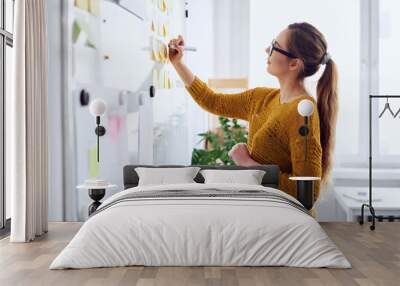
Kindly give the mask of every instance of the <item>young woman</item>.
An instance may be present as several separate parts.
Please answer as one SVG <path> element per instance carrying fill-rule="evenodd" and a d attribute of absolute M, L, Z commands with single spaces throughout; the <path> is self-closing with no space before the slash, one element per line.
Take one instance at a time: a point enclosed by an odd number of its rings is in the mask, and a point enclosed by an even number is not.
<path fill-rule="evenodd" d="M 290 25 L 280 33 L 266 50 L 268 55 L 267 66 L 267 72 L 279 79 L 280 89 L 259 87 L 235 94 L 223 94 L 212 91 L 207 85 L 191 72 L 182 61 L 184 41 L 181 36 L 170 41 L 170 45 L 175 45 L 169 51 L 170 60 L 194 100 L 205 110 L 217 115 L 241 119 L 249 121 L 248 142 L 235 145 L 230 152 L 230 156 L 237 165 L 248 166 L 262 164 L 277 164 L 280 168 L 280 189 L 295 197 L 296 193 L 295 181 L 288 180 L 290 176 L 314 176 L 321 177 L 323 181 L 317 181 L 315 188 L 315 200 L 319 197 L 320 183 L 326 182 L 331 168 L 338 103 L 337 86 L 337 67 L 327 51 L 327 43 L 322 33 L 309 23 L 295 23 Z M 304 159 L 304 139 L 299 133 L 299 128 L 304 122 L 304 118 L 298 114 L 297 105 L 303 99 L 310 99 L 314 105 L 314 112 L 309 119 L 308 150 L 307 160 Z M 321 65 L 325 65 L 325 69 L 317 85 L 317 100 L 308 94 L 304 86 L 304 79 L 316 73 Z"/>

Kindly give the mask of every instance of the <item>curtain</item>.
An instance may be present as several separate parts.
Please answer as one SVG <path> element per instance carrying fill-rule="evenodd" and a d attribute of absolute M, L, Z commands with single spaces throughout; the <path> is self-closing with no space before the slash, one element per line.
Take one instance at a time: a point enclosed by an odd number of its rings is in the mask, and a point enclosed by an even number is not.
<path fill-rule="evenodd" d="M 10 242 L 26 242 L 30 241 L 46 232 L 48 227 L 47 210 L 48 177 L 47 108 L 47 82 L 48 72 L 46 18 L 45 0 L 19 0 L 15 2 L 14 35 L 14 58 L 13 89 L 6 114 L 7 154 L 6 160 L 9 170 L 8 177 L 11 194 L 11 231 Z"/>

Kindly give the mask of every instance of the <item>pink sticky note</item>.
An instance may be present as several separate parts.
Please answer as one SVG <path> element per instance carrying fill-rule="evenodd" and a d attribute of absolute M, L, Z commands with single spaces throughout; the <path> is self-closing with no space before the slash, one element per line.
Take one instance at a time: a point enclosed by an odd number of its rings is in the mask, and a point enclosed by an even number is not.
<path fill-rule="evenodd" d="M 108 132 L 111 142 L 115 143 L 117 141 L 123 124 L 121 116 L 120 116 L 117 114 L 110 114 L 108 117 Z"/>

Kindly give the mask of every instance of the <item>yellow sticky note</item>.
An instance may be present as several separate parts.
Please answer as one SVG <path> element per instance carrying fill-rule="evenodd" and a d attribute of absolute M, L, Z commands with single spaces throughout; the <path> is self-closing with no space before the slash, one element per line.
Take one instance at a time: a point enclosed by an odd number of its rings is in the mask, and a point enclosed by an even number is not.
<path fill-rule="evenodd" d="M 164 55 L 162 50 L 163 48 L 161 44 L 158 51 L 160 61 L 162 62 L 164 57 L 162 56 Z"/>
<path fill-rule="evenodd" d="M 167 37 L 167 27 L 165 23 L 163 26 L 163 36 L 166 37 Z"/>
<path fill-rule="evenodd" d="M 153 38 L 152 45 L 152 59 L 155 61 L 159 61 L 159 51 L 158 42 L 154 39 Z"/>
<path fill-rule="evenodd" d="M 89 149 L 88 152 L 88 170 L 89 178 L 95 178 L 99 176 L 99 164 L 97 161 L 97 146 L 94 147 Z"/>
<path fill-rule="evenodd" d="M 166 12 L 167 8 L 167 1 L 166 0 L 162 0 L 161 9 L 163 12 Z"/>
<path fill-rule="evenodd" d="M 160 43 L 160 48 L 159 53 L 161 62 L 165 63 L 168 57 L 168 49 L 166 44 L 164 43 Z"/>
<path fill-rule="evenodd" d="M 89 0 L 75 0 L 75 6 L 79 8 L 84 10 L 89 11 Z"/>
<path fill-rule="evenodd" d="M 101 0 L 88 0 L 89 3 L 88 4 L 89 8 L 88 6 L 88 11 L 92 14 L 96 16 L 99 16 L 100 14 L 100 3 L 99 1 Z"/>
<path fill-rule="evenodd" d="M 169 89 L 170 89 L 170 81 L 169 72 L 167 72 L 167 73 L 166 88 Z"/>

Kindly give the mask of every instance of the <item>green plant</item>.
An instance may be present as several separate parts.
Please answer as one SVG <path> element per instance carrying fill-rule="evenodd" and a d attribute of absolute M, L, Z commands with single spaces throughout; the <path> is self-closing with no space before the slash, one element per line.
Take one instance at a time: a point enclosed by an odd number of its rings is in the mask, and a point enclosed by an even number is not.
<path fill-rule="evenodd" d="M 220 125 L 216 131 L 210 131 L 197 134 L 203 138 L 198 143 L 205 141 L 210 148 L 202 149 L 193 148 L 192 155 L 191 165 L 234 165 L 235 163 L 229 158 L 228 153 L 235 144 L 240 143 L 246 143 L 248 133 L 246 129 L 237 122 L 237 119 L 230 119 L 221 116 L 218 118 Z"/>

